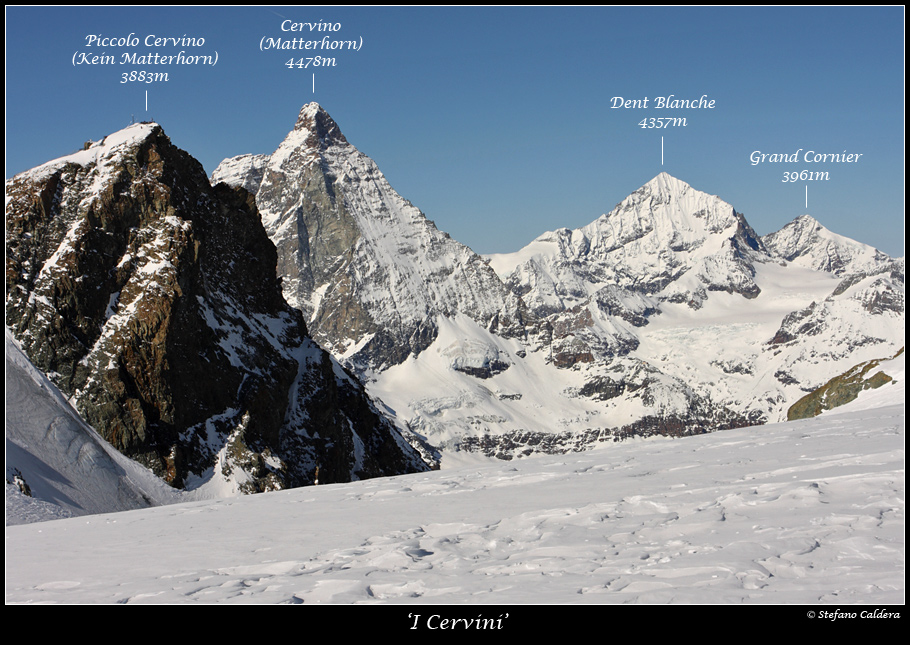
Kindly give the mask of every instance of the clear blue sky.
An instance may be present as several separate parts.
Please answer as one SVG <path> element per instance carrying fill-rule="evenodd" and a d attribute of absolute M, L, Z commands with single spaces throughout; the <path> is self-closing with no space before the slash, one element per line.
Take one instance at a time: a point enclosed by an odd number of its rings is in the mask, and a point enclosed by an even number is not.
<path fill-rule="evenodd" d="M 481 253 L 514 251 L 545 231 L 588 224 L 663 170 L 734 205 L 760 234 L 767 234 L 807 211 L 831 229 L 897 256 L 904 254 L 904 8 L 482 8 L 276 7 L 8 7 L 6 11 L 6 177 L 62 155 L 137 120 L 155 118 L 176 145 L 199 159 L 209 173 L 228 155 L 272 152 L 292 127 L 301 105 L 315 99 L 336 119 L 349 141 L 376 161 L 394 188 L 452 236 Z M 312 39 L 363 40 L 361 51 L 259 51 L 260 38 L 312 36 L 281 31 L 282 21 L 340 23 L 340 32 L 313 32 Z M 178 53 L 219 55 L 215 67 L 103 65 L 72 65 L 73 54 Z M 709 97 L 717 102 L 714 110 L 611 110 L 611 97 L 640 98 L 670 95 L 685 98 Z M 854 164 L 750 164 L 752 151 L 790 154 L 799 149 L 864 155 Z M 149 36 L 205 38 L 203 47 L 146 47 L 141 43 Z M 86 35 L 122 38 L 132 33 L 140 38 L 139 47 L 86 47 Z M 121 83 L 121 74 L 134 69 L 168 73 L 168 82 Z M 828 181 L 782 183 L 783 170 L 829 171 Z M 686 127 L 641 130 L 636 123 L 649 117 L 686 117 Z M 285 61 L 317 55 L 335 58 L 335 67 L 287 69 Z"/>

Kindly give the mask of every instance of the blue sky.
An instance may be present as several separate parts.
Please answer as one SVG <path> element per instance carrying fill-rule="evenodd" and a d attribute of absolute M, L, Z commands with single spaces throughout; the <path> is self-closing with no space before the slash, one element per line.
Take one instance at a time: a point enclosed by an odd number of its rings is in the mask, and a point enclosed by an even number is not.
<path fill-rule="evenodd" d="M 894 256 L 904 255 L 904 7 L 806 8 L 477 8 L 272 7 L 8 7 L 6 11 L 6 177 L 67 153 L 137 120 L 155 118 L 176 145 L 194 155 L 210 173 L 225 156 L 272 152 L 292 127 L 302 104 L 316 100 L 334 117 L 350 142 L 375 160 L 394 188 L 452 236 L 480 253 L 513 252 L 547 230 L 588 224 L 663 170 L 734 205 L 761 235 L 772 232 L 807 211 L 833 231 L 875 246 Z M 169 73 L 166 83 L 120 83 L 130 65 L 72 65 L 76 53 L 219 54 L 215 67 L 145 66 L 137 69 Z M 314 33 L 315 38 L 364 39 L 361 51 L 259 51 L 260 38 L 311 37 L 280 30 L 283 21 L 340 23 L 340 31 Z M 790 154 L 799 149 L 831 153 L 862 153 L 861 162 L 849 164 L 750 164 L 752 151 Z M 694 100 L 704 94 L 717 102 L 713 110 L 610 109 L 612 97 L 639 98 L 671 95 Z M 122 37 L 132 33 L 144 41 L 146 35 L 205 38 L 203 47 L 86 47 L 86 36 Z M 283 66 L 290 57 L 335 57 L 335 66 L 298 70 Z M 686 117 L 686 127 L 641 130 L 636 123 L 649 117 Z M 782 183 L 783 171 L 828 171 L 828 181 Z"/>

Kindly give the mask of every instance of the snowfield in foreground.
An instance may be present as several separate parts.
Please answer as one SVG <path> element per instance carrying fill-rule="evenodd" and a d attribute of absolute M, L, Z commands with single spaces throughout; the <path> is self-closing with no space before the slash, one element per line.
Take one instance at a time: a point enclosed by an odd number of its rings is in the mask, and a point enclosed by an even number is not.
<path fill-rule="evenodd" d="M 904 603 L 904 391 L 902 358 L 897 382 L 865 393 L 852 404 L 810 420 L 733 430 L 686 438 L 627 441 L 582 453 L 492 463 L 464 462 L 456 468 L 436 472 L 79 517 L 6 527 L 6 602 L 11 603 L 504 603 Z"/>

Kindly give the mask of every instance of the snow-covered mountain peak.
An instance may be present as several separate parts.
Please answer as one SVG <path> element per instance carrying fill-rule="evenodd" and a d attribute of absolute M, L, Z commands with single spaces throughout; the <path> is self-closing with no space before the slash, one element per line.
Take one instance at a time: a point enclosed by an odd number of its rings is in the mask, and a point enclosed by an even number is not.
<path fill-rule="evenodd" d="M 798 217 L 778 231 L 762 237 L 762 241 L 771 253 L 787 261 L 806 267 L 839 275 L 850 273 L 875 271 L 892 262 L 892 258 L 872 247 L 832 232 L 807 213 Z"/>
<path fill-rule="evenodd" d="M 298 115 L 298 123 L 304 121 L 302 120 L 315 118 L 316 115 L 320 113 L 329 116 L 325 110 L 318 102 L 313 101 L 304 105 L 303 105 Z"/>
<path fill-rule="evenodd" d="M 163 135 L 163 129 L 156 123 L 150 122 L 132 124 L 123 129 L 110 134 L 96 142 L 87 142 L 82 150 L 47 162 L 26 172 L 37 179 L 49 173 L 66 164 L 71 163 L 84 167 L 95 165 L 101 168 L 117 158 L 123 153 L 142 141 L 151 137 L 156 133 Z"/>
<path fill-rule="evenodd" d="M 310 330 L 321 344 L 353 364 L 374 366 L 399 364 L 412 354 L 419 354 L 435 339 L 438 329 L 437 318 L 464 314 L 485 327 L 493 323 L 502 329 L 519 318 L 516 299 L 480 256 L 436 228 L 417 207 L 398 195 L 373 161 L 345 139 L 336 123 L 318 103 L 309 103 L 300 110 L 296 126 L 269 157 L 238 157 L 223 161 L 212 177 L 230 184 L 256 187 L 256 202 L 264 225 L 279 253 L 278 269 L 288 302 L 304 312 Z"/>
<path fill-rule="evenodd" d="M 250 192 L 256 192 L 264 185 L 268 187 L 282 181 L 284 177 L 298 174 L 302 169 L 321 162 L 329 151 L 346 155 L 358 152 L 347 141 L 337 124 L 317 102 L 311 102 L 301 108 L 295 125 L 275 152 L 269 156 L 256 156 L 247 172 L 233 173 L 230 168 L 238 158 L 225 160 L 213 174 L 213 182 L 216 178 L 232 185 L 249 185 Z M 275 223 L 263 212 L 264 221 L 271 235 Z"/>
<path fill-rule="evenodd" d="M 349 144 L 335 121 L 317 102 L 310 102 L 302 107 L 293 128 L 273 154 L 244 154 L 223 160 L 212 174 L 210 180 L 213 186 L 221 181 L 232 186 L 241 186 L 254 194 L 258 192 L 264 181 L 268 184 L 273 184 L 289 174 L 294 175 L 301 169 L 319 161 L 330 147 L 342 146 L 346 152 L 357 151 Z M 264 221 L 271 234 L 277 224 L 264 213 Z"/>
<path fill-rule="evenodd" d="M 718 236 L 718 239 L 730 239 L 749 227 L 731 205 L 718 197 L 698 190 L 665 172 L 661 172 L 625 198 L 610 211 L 591 223 L 572 232 L 572 248 L 585 254 L 592 252 L 599 255 L 613 252 L 632 243 L 646 243 L 648 248 L 635 250 L 647 254 L 689 251 L 704 244 L 709 237 Z M 754 249 L 756 244 L 749 243 Z"/>
<path fill-rule="evenodd" d="M 754 298 L 760 291 L 755 283 L 752 263 L 765 258 L 760 240 L 742 216 L 728 203 L 716 196 L 698 190 L 665 172 L 661 172 L 624 199 L 609 212 L 587 225 L 575 230 L 561 229 L 542 235 L 517 253 L 497 255 L 490 263 L 516 294 L 520 293 L 531 310 L 539 315 L 576 307 L 605 287 L 612 286 L 700 307 L 710 291 L 736 292 L 747 298 Z"/>
<path fill-rule="evenodd" d="M 794 224 L 806 228 L 821 229 L 828 230 L 817 220 L 812 216 L 808 214 L 805 214 L 798 217 L 794 220 Z"/>
<path fill-rule="evenodd" d="M 661 172 L 651 180 L 644 185 L 641 190 L 645 190 L 651 193 L 671 194 L 675 194 L 679 195 L 691 190 L 691 186 L 687 183 L 665 172 Z"/>
<path fill-rule="evenodd" d="M 735 223 L 734 210 L 732 206 L 718 197 L 695 189 L 689 184 L 666 173 L 662 172 L 627 197 L 610 213 L 602 217 L 601 220 L 628 211 L 646 209 L 651 212 L 649 219 L 668 219 L 674 221 L 674 225 L 678 224 L 679 216 L 688 215 L 702 217 L 710 212 L 719 214 L 723 220 L 722 227 Z M 662 205 L 669 205 L 670 209 L 661 209 Z"/>
<path fill-rule="evenodd" d="M 788 243 L 805 244 L 822 237 L 828 239 L 835 237 L 841 237 L 834 234 L 811 215 L 807 214 L 803 214 L 796 218 L 777 233 L 772 235 L 777 236 L 779 241 L 786 238 Z"/>

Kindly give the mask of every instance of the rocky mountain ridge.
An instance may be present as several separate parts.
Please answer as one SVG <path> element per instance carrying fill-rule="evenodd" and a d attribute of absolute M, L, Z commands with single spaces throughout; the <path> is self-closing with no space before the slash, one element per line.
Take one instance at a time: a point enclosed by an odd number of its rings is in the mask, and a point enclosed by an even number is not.
<path fill-rule="evenodd" d="M 222 484 L 238 492 L 255 492 L 312 483 L 317 466 L 323 483 L 427 469 L 426 465 L 380 413 L 357 381 L 310 339 L 301 313 L 284 302 L 276 270 L 277 255 L 263 228 L 253 197 L 244 189 L 210 184 L 200 163 L 172 144 L 158 124 L 135 124 L 77 152 L 14 177 L 6 182 L 7 264 L 6 324 L 31 360 L 68 396 L 76 409 L 107 441 L 176 487 Z"/>

